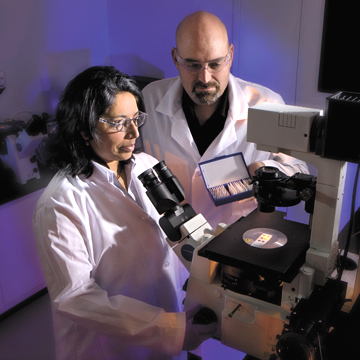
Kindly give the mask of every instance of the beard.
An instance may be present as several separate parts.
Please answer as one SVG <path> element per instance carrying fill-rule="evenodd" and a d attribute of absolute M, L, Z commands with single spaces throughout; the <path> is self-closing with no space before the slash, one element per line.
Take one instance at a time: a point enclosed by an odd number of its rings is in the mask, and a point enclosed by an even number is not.
<path fill-rule="evenodd" d="M 220 87 L 218 83 L 214 82 L 210 82 L 205 84 L 200 81 L 196 81 L 193 83 L 192 90 L 192 97 L 193 101 L 199 104 L 205 104 L 210 105 L 214 103 L 218 100 L 220 96 L 219 91 L 220 93 Z M 215 87 L 215 90 L 211 91 L 202 91 L 202 89 L 205 89 L 209 87 Z M 199 93 L 197 91 L 200 89 Z"/>

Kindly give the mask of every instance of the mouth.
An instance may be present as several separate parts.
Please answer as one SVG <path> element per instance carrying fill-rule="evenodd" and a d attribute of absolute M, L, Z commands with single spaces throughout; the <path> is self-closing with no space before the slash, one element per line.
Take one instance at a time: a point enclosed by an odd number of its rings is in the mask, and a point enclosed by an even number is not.
<path fill-rule="evenodd" d="M 215 90 L 217 88 L 213 87 L 205 87 L 207 88 L 200 87 L 200 88 L 198 87 L 194 89 L 198 92 L 210 92 Z"/>
<path fill-rule="evenodd" d="M 193 91 L 196 92 L 196 91 L 201 92 L 207 92 L 216 91 L 217 88 L 217 84 L 215 83 L 207 83 L 205 84 L 199 81 L 198 81 L 194 83 L 193 87 Z"/>
<path fill-rule="evenodd" d="M 133 152 L 135 148 L 135 144 L 129 144 L 131 145 L 124 146 L 123 145 L 120 149 L 125 152 Z"/>

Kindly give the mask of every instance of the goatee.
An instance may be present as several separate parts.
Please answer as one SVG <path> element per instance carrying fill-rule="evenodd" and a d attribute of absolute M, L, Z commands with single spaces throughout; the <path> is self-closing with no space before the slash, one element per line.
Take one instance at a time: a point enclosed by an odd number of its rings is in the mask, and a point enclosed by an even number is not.
<path fill-rule="evenodd" d="M 214 82 L 210 82 L 205 84 L 200 81 L 195 81 L 193 84 L 192 91 L 193 99 L 194 101 L 199 103 L 200 104 L 205 104 L 210 105 L 216 102 L 219 98 L 219 84 L 218 84 Z M 210 87 L 214 87 L 216 89 L 213 91 L 201 91 L 197 92 L 197 90 L 205 89 Z"/>

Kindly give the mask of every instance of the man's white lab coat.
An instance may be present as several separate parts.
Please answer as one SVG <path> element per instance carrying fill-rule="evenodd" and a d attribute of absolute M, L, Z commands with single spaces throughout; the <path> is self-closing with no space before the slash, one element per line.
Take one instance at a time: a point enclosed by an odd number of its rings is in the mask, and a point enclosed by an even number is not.
<path fill-rule="evenodd" d="M 284 103 L 281 96 L 266 88 L 257 84 L 247 82 L 230 75 L 229 84 L 229 110 L 223 131 L 217 137 L 201 157 L 199 153 L 188 126 L 182 107 L 182 96 L 183 88 L 179 77 L 154 82 L 145 87 L 143 91 L 146 108 L 149 118 L 147 122 L 141 129 L 142 139 L 145 151 L 160 160 L 164 160 L 168 166 L 184 187 L 186 196 L 185 201 L 191 204 L 195 211 L 204 215 L 208 222 L 214 227 L 220 222 L 231 224 L 240 217 L 246 215 L 257 206 L 254 200 L 241 205 L 237 202 L 216 207 L 210 198 L 205 186 L 198 164 L 201 162 L 221 156 L 242 152 L 247 166 L 255 161 L 262 161 L 267 166 L 275 166 L 288 175 L 298 172 L 308 173 L 306 163 L 281 153 L 275 154 L 256 150 L 255 145 L 246 141 L 247 127 L 247 116 L 248 108 L 262 102 Z"/>
<path fill-rule="evenodd" d="M 181 312 L 181 288 L 183 284 L 179 268 L 179 261 L 167 244 L 164 235 L 157 225 L 159 216 L 148 198 L 142 185 L 137 176 L 158 162 L 146 154 L 134 154 L 136 163 L 126 164 L 129 192 L 121 186 L 114 173 L 102 165 L 94 163 L 94 172 L 88 179 L 83 176 L 70 177 L 57 174 L 50 183 L 37 203 L 33 221 L 36 240 L 43 270 L 52 303 L 56 343 L 57 359 L 66 360 L 119 359 L 123 360 L 146 359 L 173 359 L 172 355 L 180 355 L 185 333 L 185 314 Z"/>

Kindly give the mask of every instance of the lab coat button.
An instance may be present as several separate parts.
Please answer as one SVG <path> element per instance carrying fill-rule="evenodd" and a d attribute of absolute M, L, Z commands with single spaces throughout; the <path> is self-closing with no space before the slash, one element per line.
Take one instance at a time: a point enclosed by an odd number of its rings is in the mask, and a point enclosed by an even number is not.
<path fill-rule="evenodd" d="M 197 177 L 201 176 L 201 172 L 199 168 L 197 171 L 196 169 L 196 174 L 195 172 L 196 176 L 199 176 Z"/>
<path fill-rule="evenodd" d="M 166 261 L 165 264 L 165 268 L 168 268 L 169 266 L 170 265 L 168 261 Z"/>

